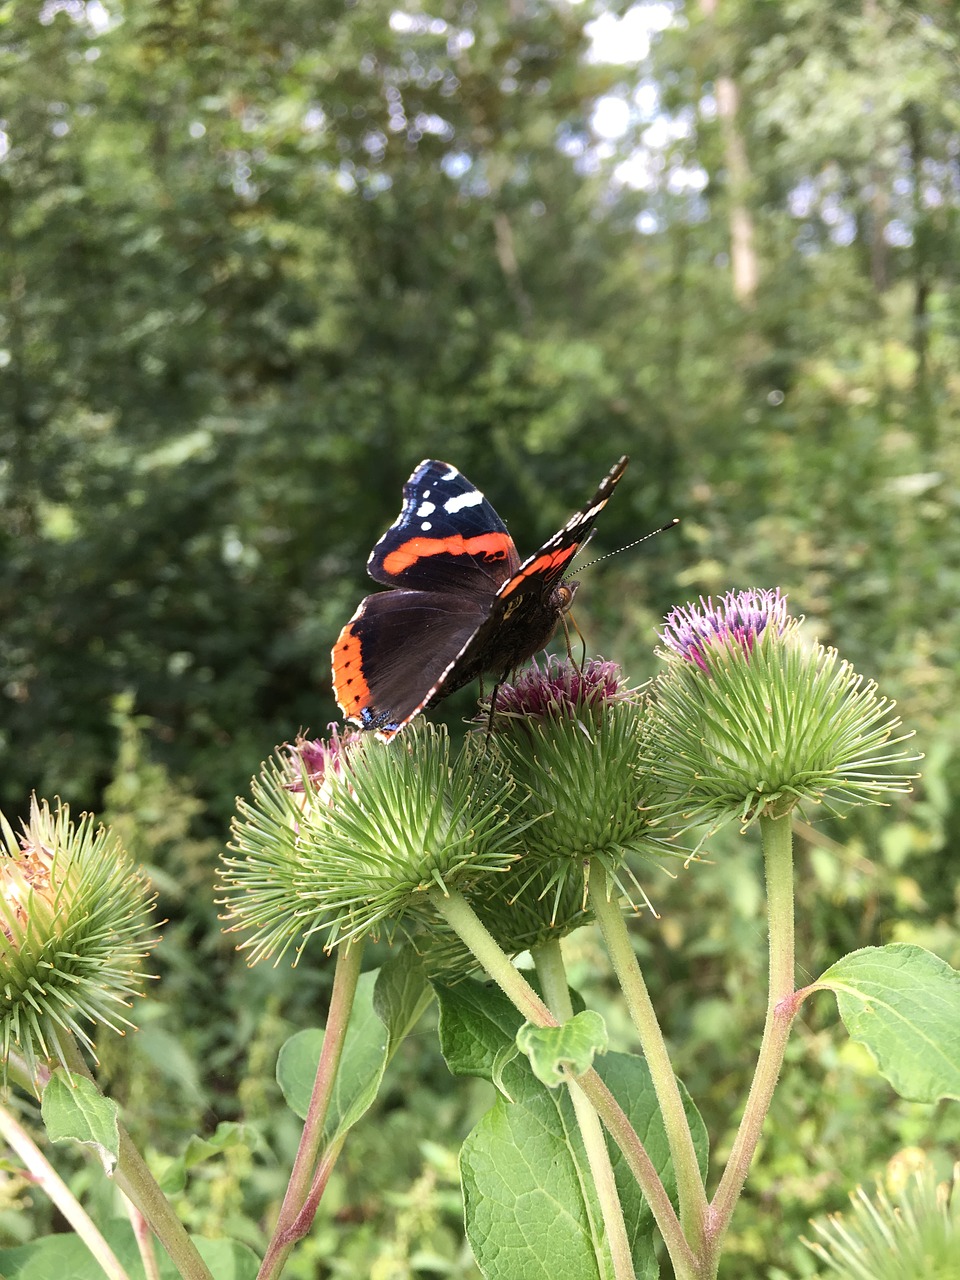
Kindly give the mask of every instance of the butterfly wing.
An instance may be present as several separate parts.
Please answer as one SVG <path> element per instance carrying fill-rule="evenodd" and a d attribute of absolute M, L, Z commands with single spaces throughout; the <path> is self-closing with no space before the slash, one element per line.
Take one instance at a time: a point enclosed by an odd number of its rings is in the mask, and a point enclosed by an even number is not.
<path fill-rule="evenodd" d="M 368 596 L 341 633 L 332 652 L 333 688 L 344 717 L 363 728 L 376 730 L 379 739 L 388 741 L 435 698 L 465 648 L 485 621 L 490 605 L 449 593 L 398 589 Z"/>
<path fill-rule="evenodd" d="M 480 491 L 451 464 L 430 458 L 418 465 L 405 484 L 402 513 L 375 546 L 367 562 L 369 576 L 394 590 L 367 597 L 342 632 L 332 652 L 333 691 L 346 718 L 388 740 L 442 692 L 448 680 L 461 654 L 488 618 L 498 590 L 519 567 L 519 556 L 504 523 Z"/>
<path fill-rule="evenodd" d="M 375 546 L 366 564 L 371 578 L 385 585 L 434 592 L 450 592 L 491 601 L 499 588 L 515 573 L 521 561 L 505 525 L 483 494 L 452 465 L 438 460 L 425 460 L 416 468 L 404 486 L 404 503 L 400 515 Z"/>
<path fill-rule="evenodd" d="M 597 519 L 609 500 L 628 463 L 628 457 L 623 455 L 601 482 L 592 499 L 568 520 L 566 524 L 535 553 L 518 566 L 511 576 L 498 590 L 498 598 L 503 601 L 513 601 L 532 592 L 547 598 L 560 581 L 573 558 L 592 535 Z"/>
<path fill-rule="evenodd" d="M 454 680 L 447 676 L 449 689 L 457 688 L 489 670 L 499 680 L 549 643 L 563 614 L 571 604 L 578 583 L 563 584 L 561 580 L 573 558 L 590 537 L 597 519 L 611 496 L 627 465 L 628 458 L 624 455 L 608 473 L 589 502 L 577 512 L 535 553 L 523 562 L 500 588 L 488 616 L 468 642 L 458 660 Z"/>

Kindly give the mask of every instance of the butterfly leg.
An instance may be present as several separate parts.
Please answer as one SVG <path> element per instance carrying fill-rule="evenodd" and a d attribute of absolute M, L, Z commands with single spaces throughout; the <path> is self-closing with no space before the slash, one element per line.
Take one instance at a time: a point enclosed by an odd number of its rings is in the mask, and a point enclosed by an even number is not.
<path fill-rule="evenodd" d="M 502 677 L 496 681 L 491 694 L 486 734 L 487 739 L 492 735 L 497 696 L 502 685 L 505 677 Z"/>
<path fill-rule="evenodd" d="M 568 658 L 574 662 L 570 632 L 571 628 L 575 631 L 581 642 L 582 652 L 578 668 L 581 672 L 586 661 L 586 641 L 572 614 L 563 614 L 561 617 Z"/>

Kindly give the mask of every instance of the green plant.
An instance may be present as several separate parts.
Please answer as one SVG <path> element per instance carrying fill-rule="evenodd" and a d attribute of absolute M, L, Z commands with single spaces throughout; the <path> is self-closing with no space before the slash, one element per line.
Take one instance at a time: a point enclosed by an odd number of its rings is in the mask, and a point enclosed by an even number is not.
<path fill-rule="evenodd" d="M 960 1250 L 960 1166 L 955 1166 L 951 1183 L 940 1182 L 928 1165 L 913 1173 L 908 1183 L 893 1198 L 879 1184 L 872 1199 L 861 1186 L 850 1196 L 851 1208 L 848 1214 L 836 1214 L 812 1224 L 819 1240 L 805 1242 L 814 1254 L 846 1280 L 949 1280 L 956 1275 Z"/>
<path fill-rule="evenodd" d="M 464 1142 L 460 1159 L 468 1238 L 485 1277 L 514 1280 L 549 1261 L 557 1276 L 615 1278 L 656 1275 L 659 1238 L 681 1280 L 712 1280 L 774 1096 L 795 1017 L 815 991 L 832 990 L 851 1036 L 867 1045 L 896 1089 L 914 1099 L 956 1096 L 960 1080 L 948 1047 L 960 1005 L 960 976 L 929 952 L 905 943 L 854 951 L 803 988 L 795 987 L 793 822 L 803 805 L 858 806 L 910 788 L 905 736 L 890 704 L 831 650 L 807 642 L 778 592 L 750 590 L 674 610 L 662 631 L 664 670 L 646 691 L 630 690 L 610 664 L 594 661 L 580 669 L 551 660 L 501 690 L 490 733 L 478 728 L 455 753 L 445 732 L 419 723 L 390 746 L 353 734 L 296 742 L 266 764 L 238 814 L 220 878 L 226 925 L 253 963 L 305 950 L 318 935 L 336 961 L 326 1027 L 301 1030 L 281 1048 L 277 1080 L 304 1127 L 279 1215 L 256 1274 L 269 1280 L 293 1265 L 353 1129 L 374 1103 L 391 1062 L 434 996 L 439 1004 L 441 1049 L 452 1071 L 490 1080 L 499 1097 Z M 769 984 L 766 1020 L 749 1095 L 716 1189 L 707 1195 L 705 1126 L 676 1074 L 623 914 L 650 900 L 643 882 L 654 868 L 684 865 L 690 876 L 709 836 L 731 820 L 762 833 L 769 928 Z M 96 1088 L 68 1026 L 21 1044 L 12 1002 L 7 1021 L 13 1077 L 43 1095 L 44 1118 L 59 1136 L 95 1143 L 123 1180 L 142 1219 L 153 1224 L 181 1275 L 203 1277 L 225 1263 L 253 1275 L 253 1256 L 225 1240 L 217 1257 L 187 1238 L 119 1124 L 115 1107 Z M 600 930 L 643 1056 L 609 1052 L 606 1021 L 569 989 L 562 940 L 592 917 Z M 363 972 L 364 947 L 382 937 L 393 952 L 376 971 Z M 228 1126 L 200 1157 L 230 1152 L 236 1137 Z M 534 986 L 511 959 L 528 948 L 537 972 Z M 76 842 L 65 826 L 50 842 L 69 851 Z M 40 900 L 28 895 L 26 918 L 44 920 Z M 10 866 L 24 856 L 8 838 Z"/>

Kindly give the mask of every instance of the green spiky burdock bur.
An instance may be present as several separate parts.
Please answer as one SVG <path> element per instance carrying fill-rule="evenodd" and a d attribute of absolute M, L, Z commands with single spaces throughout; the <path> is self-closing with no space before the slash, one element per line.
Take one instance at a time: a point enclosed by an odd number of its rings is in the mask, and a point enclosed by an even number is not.
<path fill-rule="evenodd" d="M 398 928 L 411 937 L 431 972 L 451 978 L 477 965 L 435 910 L 427 890 L 454 888 L 470 901 L 506 952 L 512 955 L 570 931 L 592 918 L 585 902 L 585 859 L 598 858 L 618 877 L 626 855 L 677 854 L 645 807 L 647 793 L 636 763 L 643 708 L 615 665 L 595 660 L 582 668 L 553 659 L 500 688 L 492 734 L 472 732 L 456 755 L 444 730 L 419 721 L 390 745 L 332 727 L 327 739 L 300 739 L 264 765 L 248 799 L 240 801 L 220 879 L 227 929 L 245 934 L 241 946 L 251 962 L 279 956 L 319 933 L 328 949 L 346 940 Z"/>
<path fill-rule="evenodd" d="M 819 1239 L 803 1241 L 831 1271 L 847 1280 L 954 1280 L 960 1268 L 960 1165 L 954 1165 L 951 1182 L 938 1182 L 932 1166 L 925 1163 L 893 1198 L 881 1184 L 871 1198 L 861 1186 L 850 1196 L 851 1208 L 847 1213 L 830 1215 L 827 1219 L 811 1223 Z"/>
<path fill-rule="evenodd" d="M 645 743 L 646 764 L 682 805 L 689 821 L 716 826 L 732 818 L 746 824 L 759 817 L 780 817 L 805 801 L 837 811 L 844 806 L 875 802 L 888 794 L 908 792 L 913 777 L 898 768 L 903 762 L 916 759 L 900 746 L 912 734 L 904 733 L 892 701 L 878 695 L 876 683 L 864 679 L 833 649 L 804 639 L 779 590 L 728 591 L 716 604 L 711 598 L 676 608 L 667 616 L 661 637 L 666 667 L 650 687 L 651 731 Z"/>
<path fill-rule="evenodd" d="M 151 935 L 153 898 L 148 887 L 132 866 L 118 839 L 87 814 L 74 824 L 67 805 L 58 803 L 55 810 L 33 797 L 29 816 L 19 837 L 0 814 L 0 1017 L 4 1073 L 12 1054 L 17 1054 L 35 1082 L 41 1066 L 69 1060 L 64 1036 L 91 1050 L 96 1027 L 104 1025 L 120 1033 L 134 1026 L 125 1013 L 135 995 L 142 994 L 142 961 L 158 940 Z"/>
<path fill-rule="evenodd" d="M 648 898 L 627 858 L 659 867 L 664 857 L 683 857 L 671 843 L 674 830 L 659 810 L 664 788 L 642 762 L 642 745 L 647 734 L 646 705 L 642 691 L 629 687 L 618 664 L 600 659 L 589 660 L 581 669 L 573 662 L 552 657 L 540 666 L 536 662 L 512 684 L 503 685 L 498 694 L 493 725 L 493 741 L 517 787 L 506 804 L 525 825 L 522 835 L 524 866 L 547 880 L 544 895 L 564 893 L 572 879 L 582 887 L 589 863 L 599 863 L 615 883 L 629 879 L 645 903 Z"/>
<path fill-rule="evenodd" d="M 223 860 L 221 883 L 228 927 L 248 934 L 243 944 L 251 961 L 279 956 L 293 944 L 299 949 L 315 934 L 322 934 L 326 948 L 400 925 L 416 929 L 418 920 L 432 917 L 428 890 L 451 888 L 467 891 L 485 876 L 502 874 L 516 859 L 502 802 L 513 786 L 496 757 L 471 740 L 454 759 L 446 730 L 419 721 L 396 742 L 384 745 L 367 735 L 332 733 L 327 741 L 299 742 L 267 763 L 253 784 L 250 801 L 240 801 L 230 852 Z"/>

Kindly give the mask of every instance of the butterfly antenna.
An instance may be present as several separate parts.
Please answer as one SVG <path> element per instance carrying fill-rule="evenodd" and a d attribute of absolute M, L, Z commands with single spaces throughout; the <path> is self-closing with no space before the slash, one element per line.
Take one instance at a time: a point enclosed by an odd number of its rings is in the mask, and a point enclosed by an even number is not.
<path fill-rule="evenodd" d="M 630 549 L 655 536 L 676 527 L 680 522 L 679 518 L 675 518 L 665 525 L 646 534 L 635 540 L 582 565 L 578 566 L 577 573 L 617 554 Z M 588 545 L 584 542 L 583 546 Z"/>

